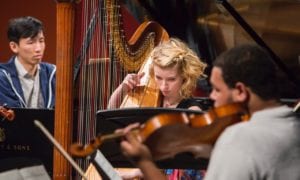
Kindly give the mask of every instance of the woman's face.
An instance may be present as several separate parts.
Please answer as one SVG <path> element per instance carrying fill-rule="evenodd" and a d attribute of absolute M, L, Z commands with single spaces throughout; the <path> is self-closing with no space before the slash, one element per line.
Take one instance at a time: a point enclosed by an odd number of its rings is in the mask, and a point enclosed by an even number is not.
<path fill-rule="evenodd" d="M 154 76 L 156 83 L 158 86 L 164 97 L 171 98 L 177 98 L 180 96 L 180 92 L 179 94 L 183 81 L 183 79 L 181 75 L 179 74 L 177 65 L 173 67 L 167 68 L 161 68 L 158 66 L 154 65 Z"/>

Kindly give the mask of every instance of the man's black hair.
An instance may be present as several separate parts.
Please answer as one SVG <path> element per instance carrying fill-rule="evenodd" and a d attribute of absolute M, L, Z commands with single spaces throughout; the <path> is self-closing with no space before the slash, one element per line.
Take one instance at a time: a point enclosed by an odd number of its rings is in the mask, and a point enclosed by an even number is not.
<path fill-rule="evenodd" d="M 9 24 L 7 32 L 7 36 L 9 41 L 14 41 L 12 42 L 19 43 L 20 38 L 29 38 L 27 37 L 33 38 L 37 36 L 42 30 L 43 32 L 43 25 L 41 21 L 33 17 L 27 16 L 26 17 L 22 17 L 9 20 Z"/>
<path fill-rule="evenodd" d="M 245 45 L 238 46 L 225 52 L 214 61 L 214 66 L 221 68 L 223 78 L 226 84 L 231 88 L 233 88 L 237 82 L 242 82 L 247 86 L 256 94 L 263 99 L 267 100 L 272 99 L 278 99 L 280 95 L 278 83 L 278 69 L 276 65 L 269 55 L 264 49 L 257 45 L 253 44 L 243 44 Z"/>

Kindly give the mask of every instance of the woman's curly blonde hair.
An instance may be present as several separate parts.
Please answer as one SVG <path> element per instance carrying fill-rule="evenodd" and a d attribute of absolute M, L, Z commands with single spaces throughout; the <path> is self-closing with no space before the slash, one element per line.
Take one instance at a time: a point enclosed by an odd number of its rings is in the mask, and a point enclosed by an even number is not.
<path fill-rule="evenodd" d="M 150 76 L 154 79 L 154 66 L 157 66 L 163 69 L 173 67 L 178 65 L 179 74 L 183 77 L 183 82 L 182 86 L 180 90 L 180 94 L 183 98 L 187 98 L 192 96 L 193 91 L 195 90 L 198 78 L 205 77 L 204 71 L 207 65 L 199 58 L 195 52 L 188 47 L 186 43 L 176 38 L 170 38 L 169 40 L 162 43 L 154 48 L 151 55 L 152 63 L 150 67 Z"/>

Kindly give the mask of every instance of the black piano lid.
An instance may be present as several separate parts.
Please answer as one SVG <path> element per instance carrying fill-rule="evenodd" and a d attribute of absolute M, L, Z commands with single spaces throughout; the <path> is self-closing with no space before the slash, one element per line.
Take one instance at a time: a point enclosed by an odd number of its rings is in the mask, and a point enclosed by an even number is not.
<path fill-rule="evenodd" d="M 300 24 L 298 18 L 300 14 L 300 2 L 295 0 L 285 1 L 287 0 L 269 0 L 265 1 L 251 0 L 241 0 L 237 1 L 233 0 L 217 0 L 211 4 L 211 11 L 206 15 L 198 18 L 198 22 L 201 27 L 207 27 L 212 34 L 211 44 L 209 44 L 215 48 L 216 55 L 220 54 L 223 51 L 243 43 L 255 43 L 261 46 L 268 51 L 274 61 L 282 71 L 282 85 L 282 98 L 300 98 Z"/>
<path fill-rule="evenodd" d="M 54 130 L 54 110 L 50 109 L 12 108 L 15 113 L 15 118 L 13 121 L 9 121 L 5 120 L 0 122 L 0 140 L 1 138 L 0 147 L 0 168 L 2 165 L 1 160 L 5 159 L 7 163 L 11 158 L 11 162 L 17 159 L 16 162 L 21 164 L 15 164 L 16 167 L 22 166 L 23 161 L 18 160 L 25 158 L 27 162 L 29 158 L 33 161 L 39 160 L 45 167 L 50 176 L 52 175 L 53 157 L 53 147 L 45 135 L 34 125 L 33 121 L 37 119 L 38 120 L 43 123 L 46 128 L 53 134 Z"/>

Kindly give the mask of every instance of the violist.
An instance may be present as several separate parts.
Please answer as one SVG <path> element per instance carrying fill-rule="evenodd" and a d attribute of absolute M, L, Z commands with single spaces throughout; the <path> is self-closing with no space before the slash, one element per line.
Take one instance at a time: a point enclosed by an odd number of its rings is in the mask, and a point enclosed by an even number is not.
<path fill-rule="evenodd" d="M 243 104 L 249 112 L 251 117 L 249 121 L 238 123 L 228 127 L 221 135 L 216 142 L 210 158 L 208 169 L 204 178 L 207 180 L 229 179 L 233 180 L 262 179 L 266 180 L 270 179 L 289 179 L 293 180 L 300 179 L 300 142 L 299 134 L 300 132 L 300 118 L 290 107 L 281 104 L 279 100 L 280 96 L 280 90 L 278 74 L 278 69 L 267 52 L 259 46 L 251 44 L 246 44 L 234 48 L 225 52 L 215 60 L 210 79 L 212 90 L 210 97 L 214 102 L 214 107 L 219 107 L 226 104 L 237 102 Z M 121 148 L 124 154 L 132 159 L 137 167 L 141 169 L 145 179 L 165 179 L 167 178 L 155 165 L 148 147 L 143 144 L 129 131 L 124 139 L 121 143 Z"/>

